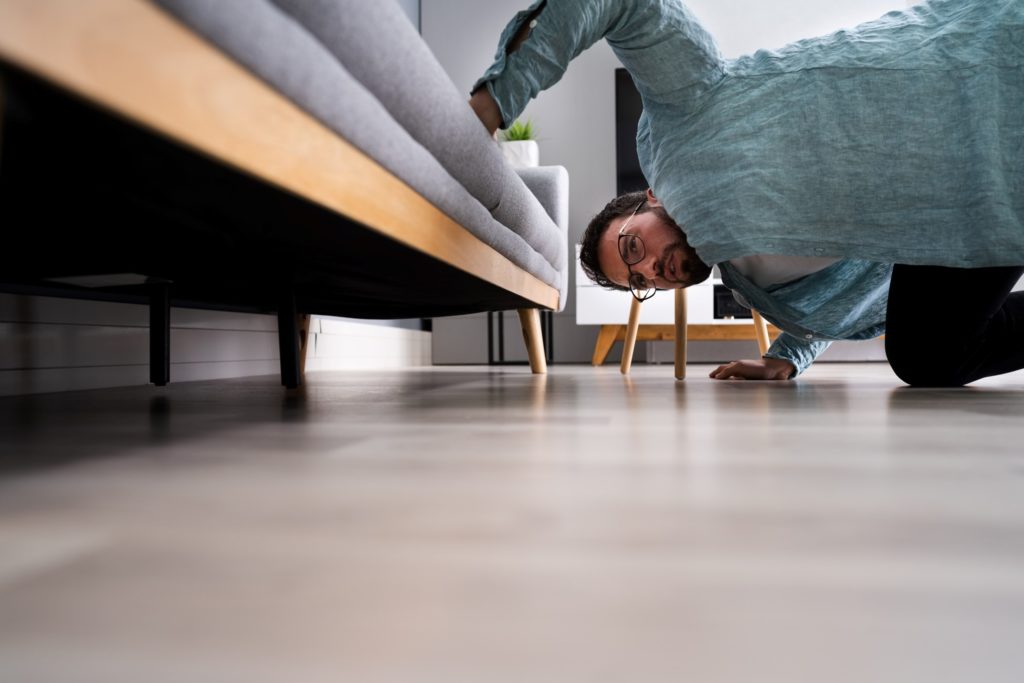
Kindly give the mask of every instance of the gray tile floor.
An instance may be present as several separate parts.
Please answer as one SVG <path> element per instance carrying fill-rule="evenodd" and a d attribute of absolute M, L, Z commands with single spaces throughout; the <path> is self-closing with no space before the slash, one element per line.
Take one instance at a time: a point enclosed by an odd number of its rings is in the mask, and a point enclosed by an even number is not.
<path fill-rule="evenodd" d="M 884 365 L 818 365 L 797 383 L 712 382 L 698 366 L 683 384 L 671 380 L 671 366 L 637 367 L 629 380 L 610 368 L 556 366 L 546 378 L 531 377 L 525 368 L 450 368 L 388 373 L 352 372 L 313 374 L 304 393 L 288 396 L 272 377 L 0 399 L 0 681 L 189 681 L 525 682 L 914 681 L 1020 682 L 1024 677 L 1024 379 L 1019 373 L 958 390 L 903 389 Z"/>

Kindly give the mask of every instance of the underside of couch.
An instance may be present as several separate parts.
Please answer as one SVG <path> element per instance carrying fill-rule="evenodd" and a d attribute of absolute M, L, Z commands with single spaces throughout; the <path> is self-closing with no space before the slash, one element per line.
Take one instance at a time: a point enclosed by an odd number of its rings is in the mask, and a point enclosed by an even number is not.
<path fill-rule="evenodd" d="M 283 289 L 292 289 L 299 311 L 364 318 L 432 317 L 531 306 L 528 300 L 419 252 L 361 224 L 122 120 L 11 66 L 3 65 L 4 107 L 0 170 L 0 204 L 4 211 L 5 238 L 0 279 L 10 283 L 62 286 L 58 280 L 76 276 L 133 273 L 172 283 L 175 302 L 266 312 L 276 310 Z M 146 296 L 147 284 L 80 288 L 109 296 Z"/>

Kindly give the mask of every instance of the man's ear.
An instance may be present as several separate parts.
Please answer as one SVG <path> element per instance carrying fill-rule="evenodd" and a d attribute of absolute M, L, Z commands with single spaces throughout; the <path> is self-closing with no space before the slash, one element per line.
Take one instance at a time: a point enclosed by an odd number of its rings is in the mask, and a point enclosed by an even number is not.
<path fill-rule="evenodd" d="M 662 206 L 660 202 L 653 193 L 652 189 L 649 188 L 646 190 L 647 202 L 650 207 L 660 207 Z"/>

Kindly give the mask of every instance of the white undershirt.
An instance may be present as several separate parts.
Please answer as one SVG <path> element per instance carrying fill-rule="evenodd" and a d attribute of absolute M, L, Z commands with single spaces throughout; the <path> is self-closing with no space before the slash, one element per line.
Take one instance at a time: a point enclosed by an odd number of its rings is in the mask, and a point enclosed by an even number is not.
<path fill-rule="evenodd" d="M 835 257 L 809 257 L 774 255 L 763 255 L 757 254 L 729 260 L 730 264 L 734 267 L 746 278 L 759 287 L 763 288 L 773 285 L 786 283 L 806 276 L 823 269 L 839 260 Z"/>

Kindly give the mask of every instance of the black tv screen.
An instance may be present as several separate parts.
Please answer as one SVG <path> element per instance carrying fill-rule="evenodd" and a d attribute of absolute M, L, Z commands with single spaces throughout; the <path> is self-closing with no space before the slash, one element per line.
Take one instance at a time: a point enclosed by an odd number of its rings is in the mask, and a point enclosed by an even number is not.
<path fill-rule="evenodd" d="M 628 192 L 647 189 L 648 184 L 641 171 L 636 150 L 636 138 L 638 122 L 642 109 L 641 98 L 626 68 L 615 69 L 616 127 L 616 152 L 617 194 L 621 195 Z"/>

